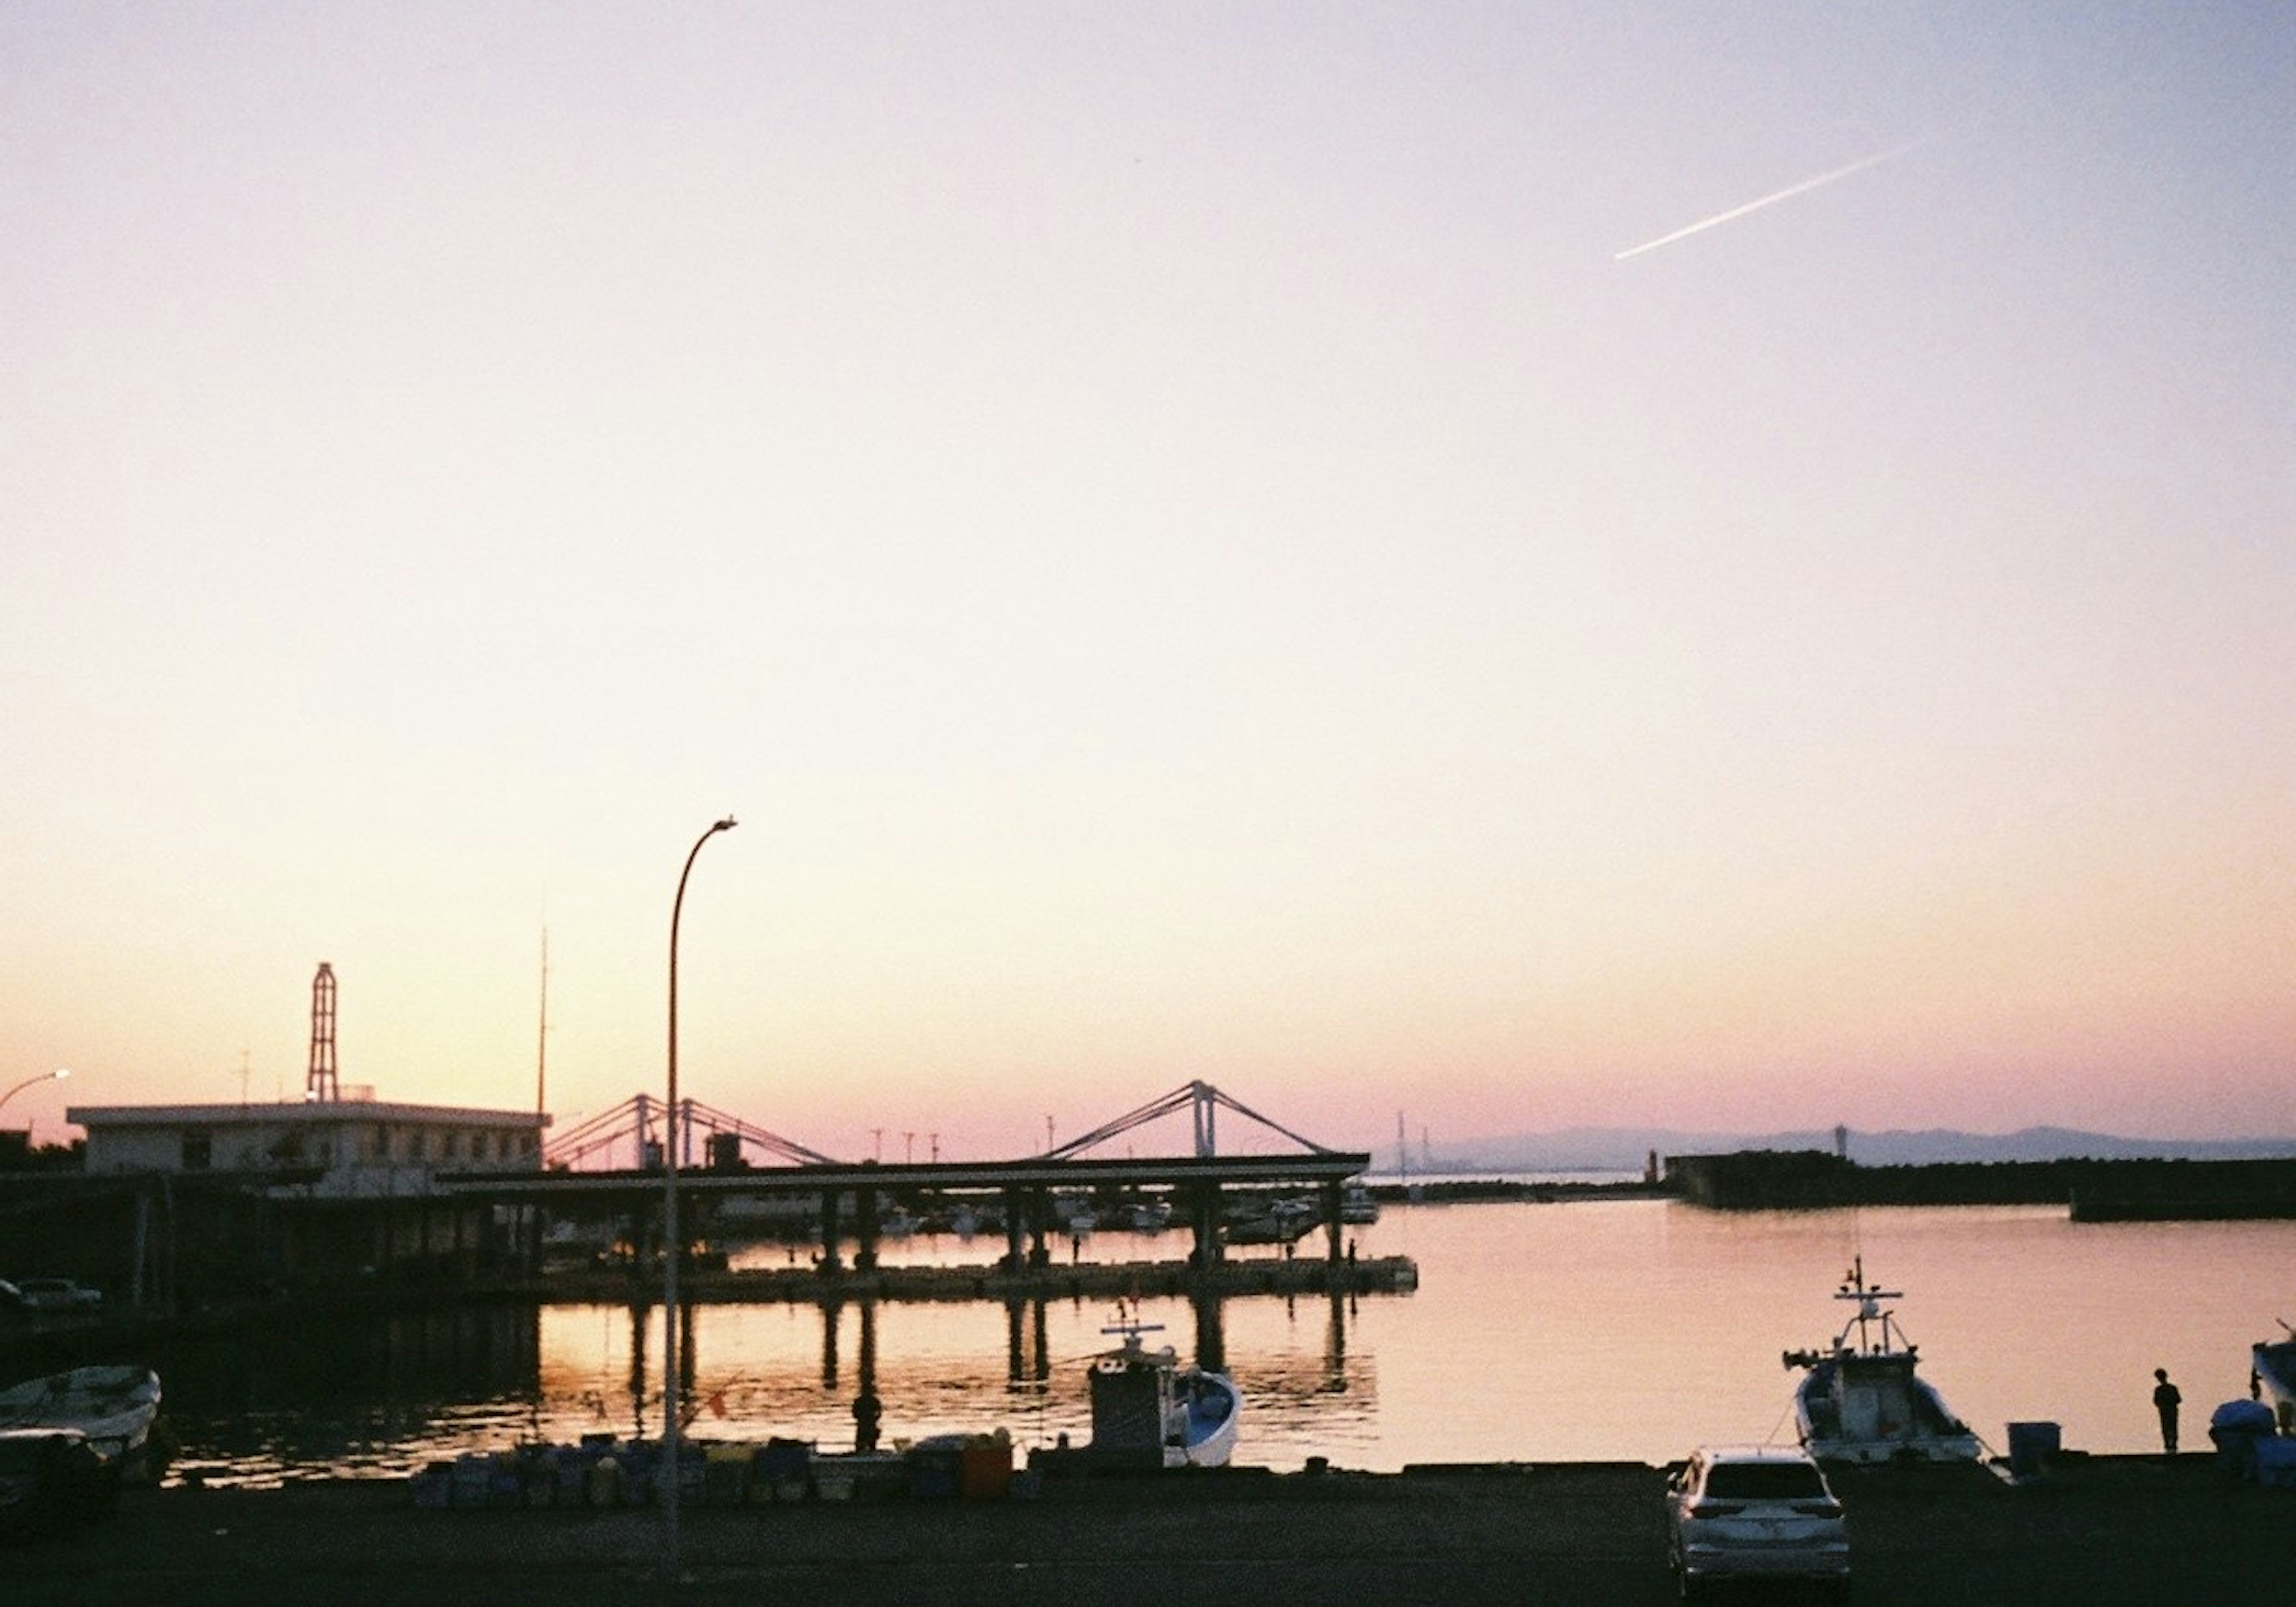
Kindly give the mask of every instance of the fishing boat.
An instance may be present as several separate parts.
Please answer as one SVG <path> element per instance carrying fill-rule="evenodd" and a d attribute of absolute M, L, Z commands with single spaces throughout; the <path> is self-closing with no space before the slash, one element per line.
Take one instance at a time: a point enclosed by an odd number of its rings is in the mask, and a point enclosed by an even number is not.
<path fill-rule="evenodd" d="M 2259 1341 L 2251 1348 L 2251 1385 L 2254 1394 L 2272 1406 L 2280 1434 L 2296 1434 L 2296 1329 L 2284 1321 L 2279 1322 L 2285 1336 L 2279 1341 Z"/>
<path fill-rule="evenodd" d="M 0 1391 L 0 1429 L 70 1429 L 78 1431 L 97 1455 L 132 1472 L 141 1470 L 161 1398 L 160 1379 L 150 1369 L 131 1365 L 86 1365 L 26 1382 Z"/>
<path fill-rule="evenodd" d="M 1168 1201 L 1159 1199 L 1133 1201 L 1125 1208 L 1125 1223 L 1133 1232 L 1152 1234 L 1162 1232 L 1168 1226 L 1172 1214 L 1172 1208 Z"/>
<path fill-rule="evenodd" d="M 1242 1406 L 1241 1391 L 1229 1377 L 1195 1366 L 1181 1366 L 1171 1347 L 1147 1348 L 1143 1335 L 1160 1330 L 1161 1325 L 1125 1320 L 1101 1332 L 1122 1339 L 1121 1346 L 1094 1359 L 1090 1374 L 1094 1460 L 1116 1467 L 1223 1467 L 1234 1449 Z"/>
<path fill-rule="evenodd" d="M 1270 1200 L 1241 1200 L 1230 1205 L 1223 1232 L 1224 1242 L 1233 1245 L 1292 1244 L 1316 1226 L 1318 1209 L 1309 1200 L 1278 1198 Z"/>
<path fill-rule="evenodd" d="M 1898 1461 L 1976 1462 L 1984 1455 L 1976 1435 L 1949 1410 L 1935 1389 L 1917 1375 L 1917 1349 L 1904 1335 L 1887 1303 L 1903 1295 L 1866 1282 L 1860 1257 L 1833 1296 L 1856 1307 L 1855 1314 L 1826 1349 L 1784 1352 L 1785 1367 L 1805 1372 L 1793 1397 L 1798 1431 L 1803 1447 L 1820 1460 L 1866 1464 Z"/>

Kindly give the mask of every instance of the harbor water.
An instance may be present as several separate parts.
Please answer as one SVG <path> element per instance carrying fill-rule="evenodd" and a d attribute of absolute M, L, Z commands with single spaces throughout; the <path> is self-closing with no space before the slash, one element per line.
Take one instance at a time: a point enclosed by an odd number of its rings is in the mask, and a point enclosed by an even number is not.
<path fill-rule="evenodd" d="M 1832 1296 L 1856 1257 L 1885 1288 L 1929 1379 L 1994 1451 L 2005 1452 L 2008 1423 L 2054 1422 L 2066 1447 L 2103 1454 L 2157 1450 L 2152 1369 L 2165 1366 L 2185 1394 L 2185 1449 L 2202 1448 L 2210 1409 L 2248 1393 L 2247 1348 L 2296 1316 L 2289 1261 L 2296 1225 L 2275 1222 L 2072 1224 L 2061 1208 L 1931 1208 L 1723 1214 L 1658 1199 L 1388 1206 L 1378 1222 L 1346 1230 L 1362 1256 L 1406 1254 L 1420 1265 L 1420 1288 L 1409 1295 L 1237 1297 L 1209 1315 L 1181 1300 L 1144 1300 L 1137 1312 L 1187 1359 L 1214 1342 L 1247 1397 L 1238 1462 L 1292 1470 L 1313 1457 L 1369 1472 L 1441 1462 L 1669 1461 L 1697 1442 L 1791 1437 L 1784 1350 L 1824 1344 L 1854 1312 Z M 402 1474 L 439 1457 L 529 1441 L 660 1433 L 660 1314 L 647 1307 L 566 1305 L 466 1310 L 308 1330 L 288 1324 L 159 1357 L 180 1452 L 174 1477 L 226 1482 Z M 685 1395 L 697 1439 L 805 1439 L 829 1451 L 853 1444 L 852 1404 L 865 1377 L 882 1403 L 882 1442 L 1004 1428 L 1020 1447 L 1090 1438 L 1084 1369 L 1116 1315 L 1103 1300 L 1025 1302 L 706 1305 L 693 1308 Z M 1100 1231 L 1060 1251 L 1101 1261 L 1181 1257 L 1185 1238 Z M 939 1235 L 887 1244 L 884 1260 L 986 1263 L 1003 1242 Z M 766 1266 L 792 1252 L 775 1244 L 742 1252 Z"/>

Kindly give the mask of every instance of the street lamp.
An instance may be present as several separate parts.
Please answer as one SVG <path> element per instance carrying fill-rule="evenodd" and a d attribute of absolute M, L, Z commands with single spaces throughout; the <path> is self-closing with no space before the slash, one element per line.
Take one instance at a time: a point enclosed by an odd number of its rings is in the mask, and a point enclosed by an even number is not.
<path fill-rule="evenodd" d="M 663 1449 L 666 1472 L 663 1489 L 668 1579 L 674 1588 L 678 1563 L 679 1431 L 678 1373 L 678 1268 L 681 1247 L 678 1223 L 677 1171 L 678 1119 L 677 1056 L 677 969 L 678 933 L 686 881 L 703 845 L 715 834 L 734 828 L 737 823 L 731 816 L 716 822 L 695 840 L 681 873 L 674 902 L 669 940 L 664 1224 L 664 1425 Z"/>
<path fill-rule="evenodd" d="M 60 1080 L 69 1077 L 70 1073 L 69 1068 L 59 1068 L 26 1079 L 10 1087 L 4 1093 L 0 1093 L 0 1106 L 4 1106 L 14 1095 L 38 1084 L 53 1080 Z"/>

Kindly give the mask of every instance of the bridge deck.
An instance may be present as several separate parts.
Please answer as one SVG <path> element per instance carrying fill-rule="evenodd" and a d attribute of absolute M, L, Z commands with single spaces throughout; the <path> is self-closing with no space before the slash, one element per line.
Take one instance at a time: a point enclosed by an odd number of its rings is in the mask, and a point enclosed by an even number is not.
<path fill-rule="evenodd" d="M 820 1303 L 825 1300 L 950 1301 L 1079 1297 L 1104 1298 L 1275 1293 L 1405 1293 L 1417 1288 L 1416 1264 L 1404 1256 L 1337 1262 L 1312 1258 L 1229 1259 L 1202 1268 L 1177 1260 L 1060 1263 L 1037 1267 L 898 1265 L 824 1271 L 810 1266 L 736 1271 L 690 1270 L 680 1275 L 680 1300 L 705 1303 L 749 1302 Z M 662 1286 L 658 1272 L 616 1269 L 553 1272 L 518 1287 L 547 1302 L 647 1305 L 659 1302 Z"/>

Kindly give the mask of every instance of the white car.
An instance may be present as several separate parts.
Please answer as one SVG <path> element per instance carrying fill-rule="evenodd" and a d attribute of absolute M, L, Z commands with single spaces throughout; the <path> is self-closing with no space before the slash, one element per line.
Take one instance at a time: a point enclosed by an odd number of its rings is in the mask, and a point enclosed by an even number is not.
<path fill-rule="evenodd" d="M 29 1309 L 48 1311 L 91 1311 L 101 1308 L 102 1296 L 98 1290 L 62 1278 L 23 1278 L 16 1281 L 16 1287 Z"/>
<path fill-rule="evenodd" d="M 1847 1600 L 1850 1583 L 1849 1544 L 1843 1511 L 1816 1460 L 1800 1448 L 1773 1446 L 1700 1447 L 1669 1486 L 1668 1551 L 1682 1595 L 1689 1599 L 1716 1581 L 1738 1578 L 1805 1582 L 1837 1600 Z"/>

